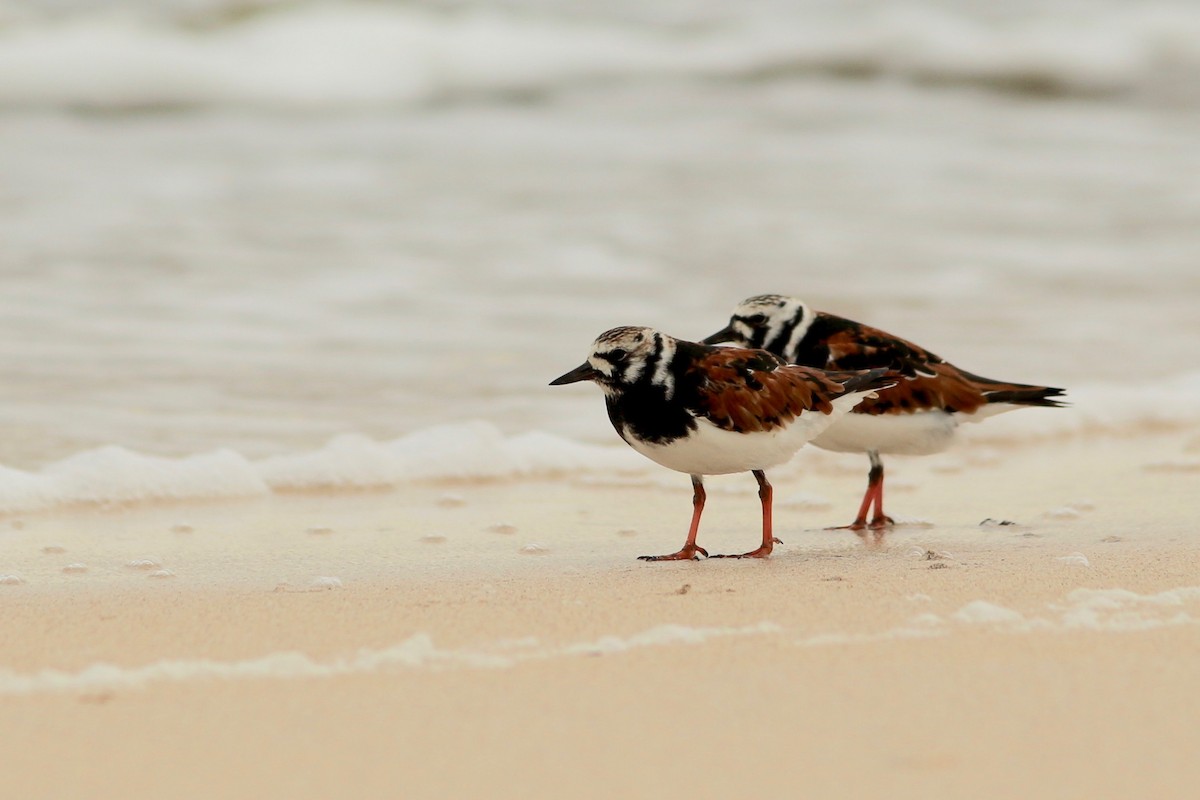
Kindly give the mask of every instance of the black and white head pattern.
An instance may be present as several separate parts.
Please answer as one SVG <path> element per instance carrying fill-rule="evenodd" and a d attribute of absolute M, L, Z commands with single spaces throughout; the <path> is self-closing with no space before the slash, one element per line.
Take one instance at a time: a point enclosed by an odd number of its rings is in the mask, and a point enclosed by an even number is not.
<path fill-rule="evenodd" d="M 729 341 L 741 346 L 770 350 L 771 352 L 790 355 L 794 353 L 815 319 L 815 315 L 800 299 L 779 295 L 760 295 L 744 299 L 734 310 L 726 332 L 730 335 Z"/>
<path fill-rule="evenodd" d="M 607 394 L 615 394 L 627 388 L 639 385 L 649 385 L 660 387 L 668 399 L 675 393 L 675 379 L 670 367 L 676 353 L 676 339 L 651 328 L 627 326 L 607 330 L 595 340 L 592 351 L 587 360 L 589 365 L 598 373 L 595 380 Z"/>

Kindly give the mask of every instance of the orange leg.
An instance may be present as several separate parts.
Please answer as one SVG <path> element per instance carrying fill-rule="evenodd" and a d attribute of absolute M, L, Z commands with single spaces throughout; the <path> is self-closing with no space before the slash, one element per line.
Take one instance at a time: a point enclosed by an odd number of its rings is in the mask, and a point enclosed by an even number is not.
<path fill-rule="evenodd" d="M 716 558 L 766 558 L 772 553 L 774 543 L 783 543 L 772 535 L 772 510 L 773 490 L 762 470 L 753 470 L 752 472 L 759 484 L 759 497 L 762 505 L 763 525 L 762 545 L 755 550 L 741 554 L 712 556 Z"/>
<path fill-rule="evenodd" d="M 858 532 L 868 529 L 879 530 L 892 526 L 895 521 L 883 514 L 883 490 L 884 472 L 882 463 L 876 451 L 870 451 L 871 468 L 869 474 L 868 485 L 855 520 L 849 525 L 827 528 L 827 530 L 852 530 Z M 875 514 L 868 525 L 867 516 L 873 504 L 875 509 Z"/>
<path fill-rule="evenodd" d="M 870 454 L 872 466 L 871 473 L 873 479 L 876 483 L 875 498 L 875 513 L 870 523 L 870 528 L 876 532 L 894 526 L 894 520 L 883 513 L 884 473 L 882 464 L 877 452 L 873 451 Z"/>
<path fill-rule="evenodd" d="M 875 496 L 875 513 L 869 525 L 870 529 L 874 531 L 881 531 L 894 526 L 894 520 L 883 513 L 883 482 L 881 478 Z"/>
<path fill-rule="evenodd" d="M 873 481 L 869 481 L 867 489 L 865 493 L 857 515 L 854 521 L 849 525 L 829 527 L 825 530 L 846 530 L 861 531 L 867 528 L 867 515 L 874 500 L 876 495 L 876 486 Z"/>
<path fill-rule="evenodd" d="M 685 544 L 680 550 L 675 553 L 657 556 L 640 556 L 638 560 L 651 561 L 690 560 L 698 559 L 699 555 L 708 556 L 707 551 L 696 544 L 699 523 L 706 499 L 706 493 L 703 487 L 701 475 L 691 475 L 694 490 L 693 503 L 694 509 L 691 524 Z"/>

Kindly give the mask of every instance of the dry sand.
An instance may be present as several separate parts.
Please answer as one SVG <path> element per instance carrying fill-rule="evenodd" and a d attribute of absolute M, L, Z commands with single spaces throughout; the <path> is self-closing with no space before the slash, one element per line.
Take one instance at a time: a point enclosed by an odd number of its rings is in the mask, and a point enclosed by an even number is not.
<path fill-rule="evenodd" d="M 1200 781 L 1200 575 L 1197 541 L 1197 430 L 1174 430 L 1010 448 L 968 447 L 936 458 L 890 462 L 889 510 L 937 523 L 899 527 L 878 545 L 818 527 L 848 521 L 863 485 L 865 460 L 810 453 L 776 476 L 778 533 L 786 542 L 768 562 L 639 563 L 634 555 L 676 549 L 691 511 L 686 477 L 652 472 L 640 487 L 570 479 L 404 487 L 395 491 L 38 515 L 0 523 L 0 571 L 25 581 L 0 586 L 3 656 L 0 662 L 0 781 L 8 798 L 756 797 L 1192 798 Z M 752 548 L 757 536 L 757 503 L 749 475 L 714 482 L 700 540 L 714 552 Z M 823 495 L 833 504 L 785 502 L 801 492 Z M 985 517 L 1019 524 L 979 526 Z"/>

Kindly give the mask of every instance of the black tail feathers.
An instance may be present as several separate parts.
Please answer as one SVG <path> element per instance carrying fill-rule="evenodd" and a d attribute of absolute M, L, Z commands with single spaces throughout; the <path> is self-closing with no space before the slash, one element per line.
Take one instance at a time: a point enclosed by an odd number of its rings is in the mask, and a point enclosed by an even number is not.
<path fill-rule="evenodd" d="M 988 403 L 1006 403 L 1038 407 L 1065 407 L 1069 404 L 1059 398 L 1065 394 L 1063 389 L 1049 387 L 1017 386 L 1017 387 L 985 392 L 985 397 Z"/>

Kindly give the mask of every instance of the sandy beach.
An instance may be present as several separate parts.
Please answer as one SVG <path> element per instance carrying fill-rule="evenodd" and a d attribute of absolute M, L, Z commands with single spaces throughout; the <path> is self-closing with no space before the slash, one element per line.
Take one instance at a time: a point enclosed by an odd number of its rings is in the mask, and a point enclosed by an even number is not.
<path fill-rule="evenodd" d="M 0 540 L 4 568 L 25 582 L 1 586 L 6 665 L 0 674 L 5 786 L 14 796 L 115 798 L 155 794 L 176 797 L 703 797 L 816 795 L 923 797 L 1190 797 L 1199 776 L 1200 553 L 1195 546 L 1196 429 L 1070 439 L 1046 445 L 991 449 L 984 463 L 970 463 L 972 448 L 895 464 L 892 512 L 918 518 L 871 546 L 850 533 L 820 530 L 852 511 L 861 480 L 856 459 L 805 452 L 775 479 L 780 498 L 804 493 L 776 513 L 783 545 L 768 562 L 639 563 L 635 555 L 675 548 L 689 514 L 686 481 L 634 487 L 571 479 L 420 484 L 388 492 L 280 495 L 238 503 L 163 505 L 25 516 L 8 522 Z M 713 551 L 751 546 L 757 534 L 757 500 L 734 476 L 715 485 L 700 538 Z"/>
<path fill-rule="evenodd" d="M 476 798 L 787 798 L 1192 800 L 1200 783 L 1200 190 L 1200 5 L 1112 0 L 700 2 L 509 0 L 0 0 L 0 652 L 0 796 L 34 800 Z M 967 426 L 953 450 L 923 459 L 886 458 L 886 510 L 902 524 L 878 540 L 823 528 L 850 523 L 864 491 L 868 459 L 808 449 L 773 471 L 777 549 L 767 562 L 640 563 L 682 545 L 692 506 L 688 477 L 656 467 L 616 439 L 595 386 L 546 386 L 585 357 L 599 332 L 640 324 L 692 341 L 719 331 L 740 299 L 775 292 L 908 339 L 977 376 L 1064 389 L 1070 408 L 1026 410 Z M 747 552 L 761 541 L 755 480 L 740 474 L 711 479 L 699 543 L 713 553 Z"/>

